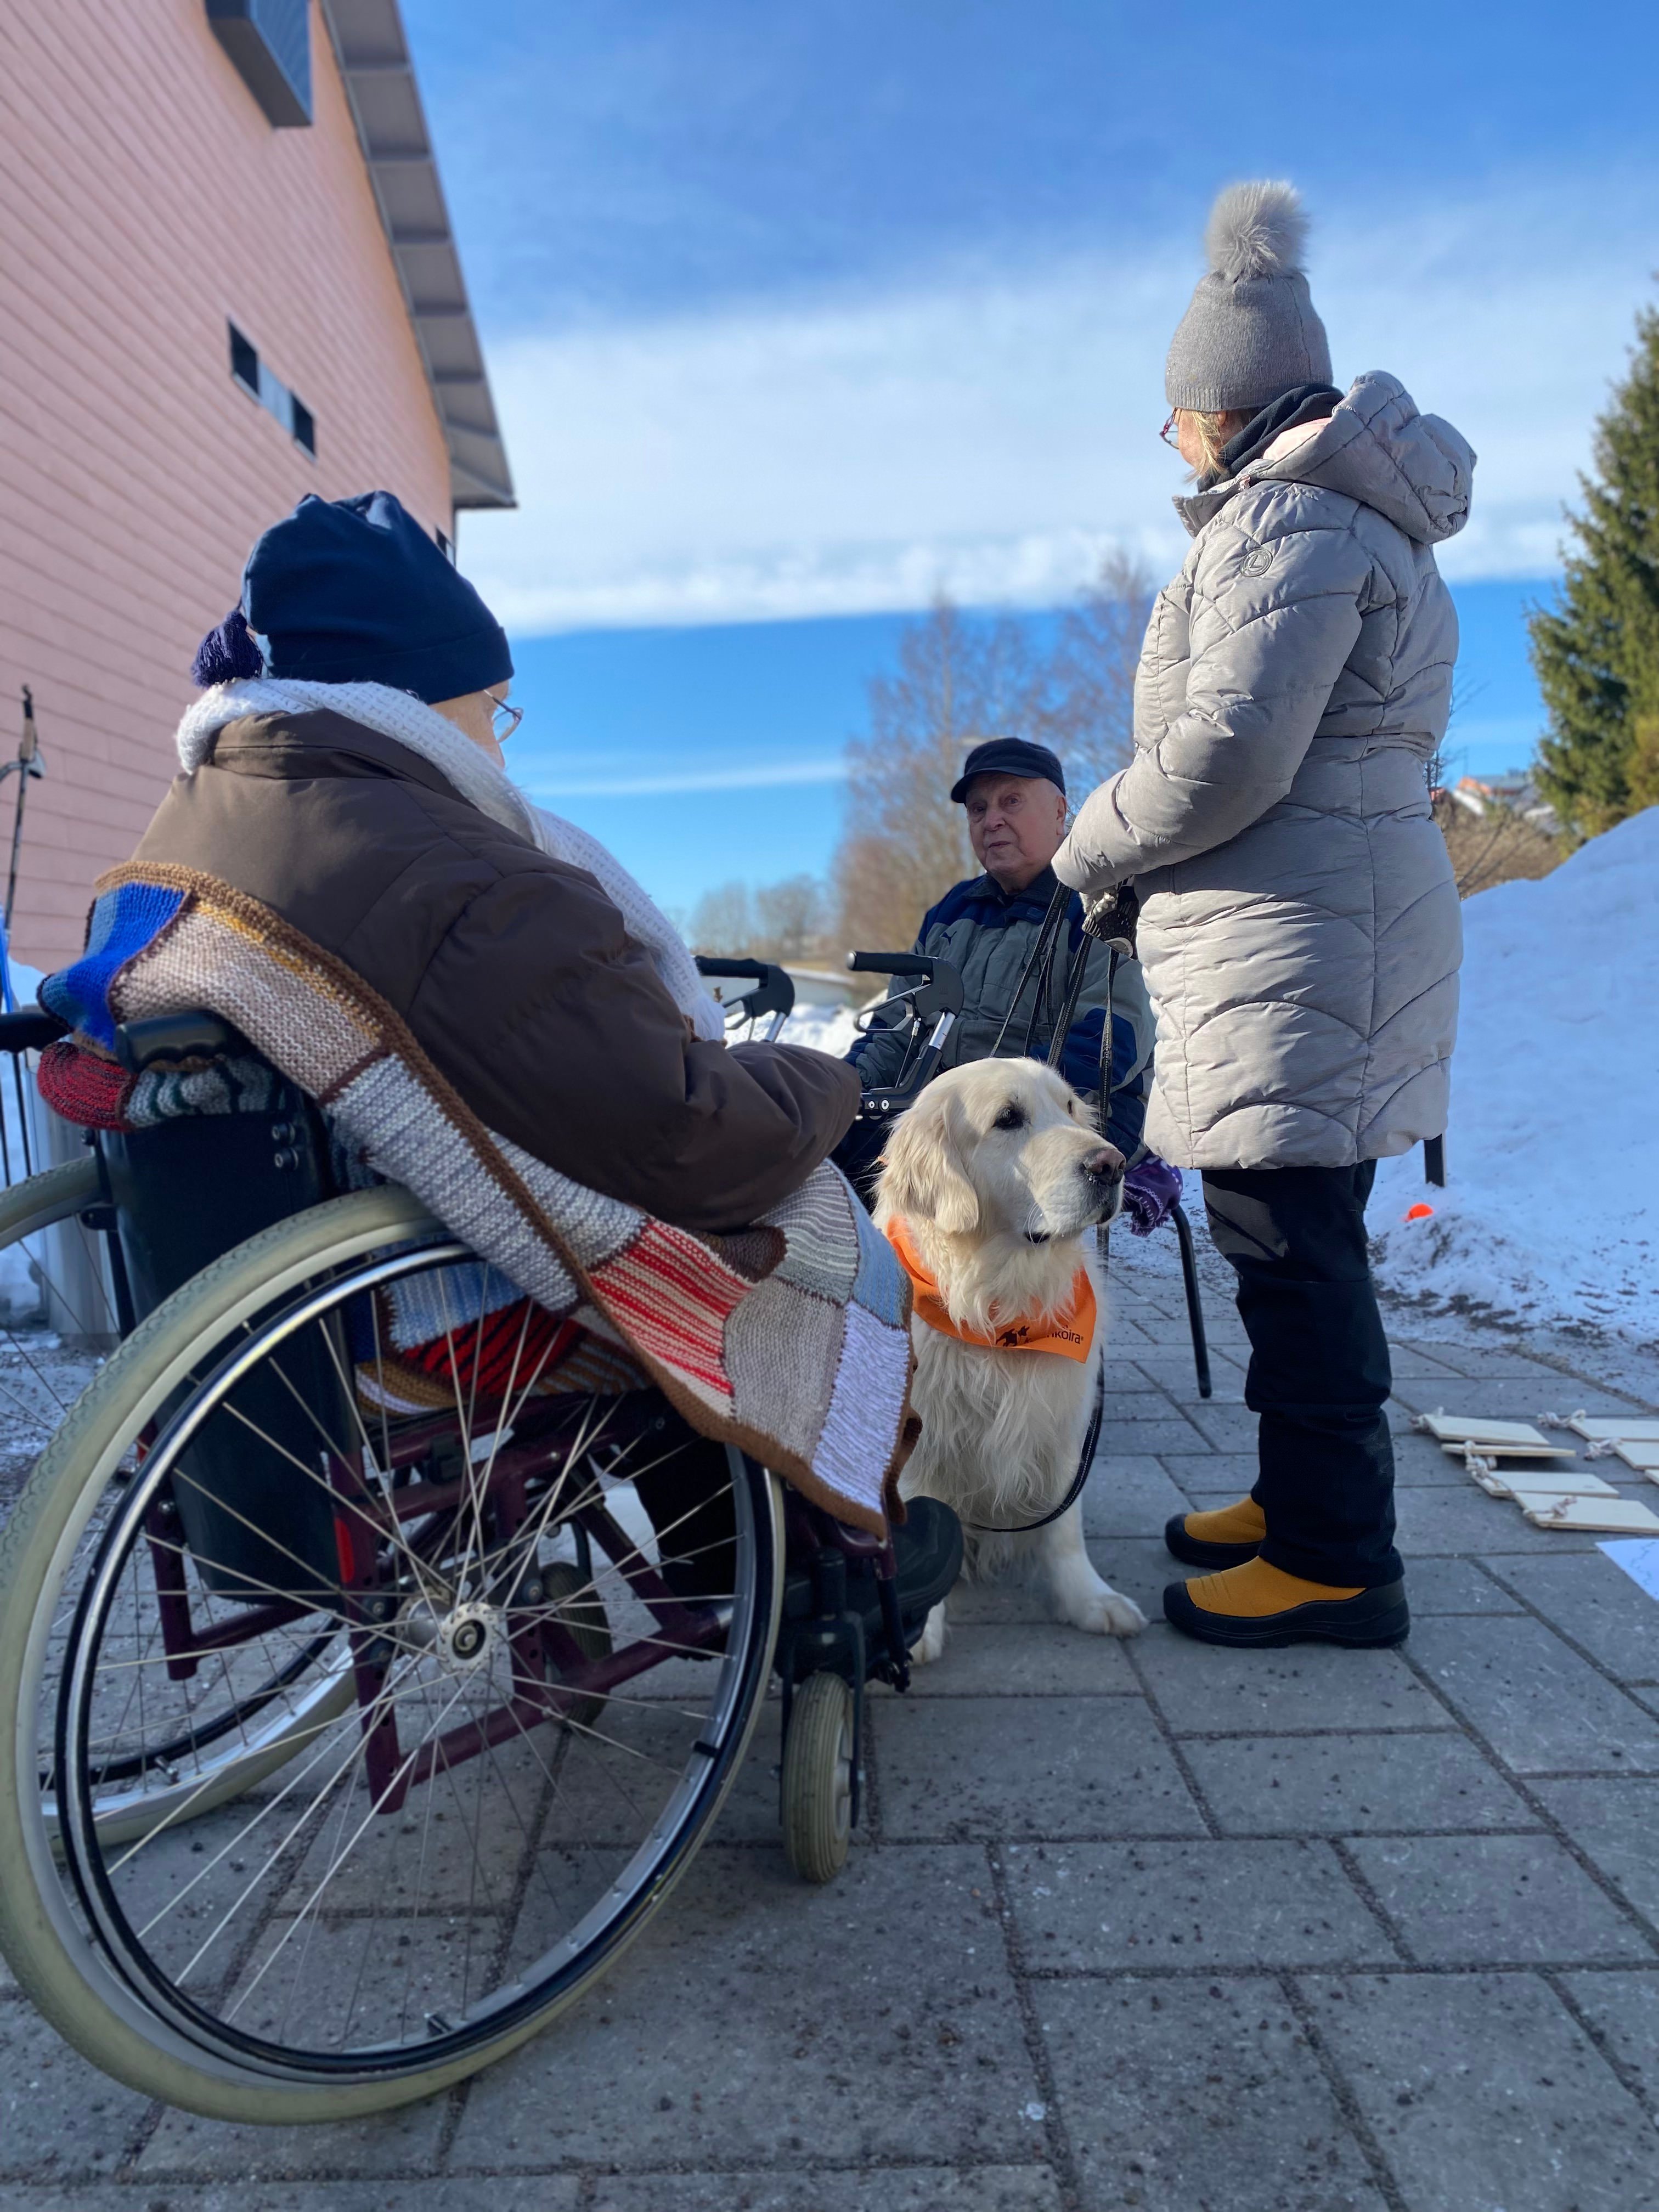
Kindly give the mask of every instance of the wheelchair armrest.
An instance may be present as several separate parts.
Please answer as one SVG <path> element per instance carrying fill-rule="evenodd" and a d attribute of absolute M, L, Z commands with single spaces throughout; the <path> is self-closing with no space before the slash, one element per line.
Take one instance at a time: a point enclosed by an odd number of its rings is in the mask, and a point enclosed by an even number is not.
<path fill-rule="evenodd" d="M 70 1034 L 70 1025 L 39 1005 L 0 1014 L 0 1050 L 15 1054 L 40 1049 Z"/>
<path fill-rule="evenodd" d="M 251 1055 L 253 1049 L 239 1030 L 219 1017 L 205 1011 L 193 1011 L 145 1018 L 118 1025 L 115 1031 L 115 1053 L 119 1064 L 135 1074 L 153 1066 L 175 1063 L 189 1059 Z"/>

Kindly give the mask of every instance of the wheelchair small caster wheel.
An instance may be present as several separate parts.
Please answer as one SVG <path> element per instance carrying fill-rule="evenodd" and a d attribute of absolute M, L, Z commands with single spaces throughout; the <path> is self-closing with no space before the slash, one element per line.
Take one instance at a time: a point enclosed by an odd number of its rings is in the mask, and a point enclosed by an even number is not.
<path fill-rule="evenodd" d="M 584 1576 L 574 1564 L 556 1561 L 541 1571 L 542 1603 L 574 1639 L 586 1663 L 593 1664 L 610 1657 L 613 1647 L 606 1613 L 590 1577 Z M 583 1697 L 573 1704 L 567 1717 L 567 1724 L 575 1735 L 592 1729 L 603 1711 L 606 1700 L 601 1693 Z M 550 1666 L 550 1679 L 557 1679 Z"/>
<path fill-rule="evenodd" d="M 846 1862 L 851 1836 L 854 1742 L 854 1695 L 850 1686 L 837 1674 L 822 1670 L 808 1676 L 795 1691 L 783 1758 L 781 1793 L 784 1850 L 790 1866 L 803 1880 L 821 1884 L 834 1879 Z"/>

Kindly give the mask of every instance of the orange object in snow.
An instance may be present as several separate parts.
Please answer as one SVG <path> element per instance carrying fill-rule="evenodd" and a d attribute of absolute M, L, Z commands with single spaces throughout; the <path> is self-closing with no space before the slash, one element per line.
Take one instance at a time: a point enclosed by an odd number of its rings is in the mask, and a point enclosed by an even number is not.
<path fill-rule="evenodd" d="M 1403 1218 L 1407 1221 L 1419 1220 L 1433 1217 L 1434 1208 L 1425 1203 L 1419 1201 L 1409 1208 Z"/>

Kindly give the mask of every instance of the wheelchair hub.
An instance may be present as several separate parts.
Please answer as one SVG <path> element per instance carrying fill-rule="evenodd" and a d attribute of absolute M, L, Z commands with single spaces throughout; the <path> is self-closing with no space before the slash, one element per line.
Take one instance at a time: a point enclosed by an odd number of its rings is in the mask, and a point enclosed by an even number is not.
<path fill-rule="evenodd" d="M 488 1663 L 498 1644 L 505 1640 L 506 1632 L 502 1615 L 496 1607 L 477 1601 L 460 1604 L 439 1620 L 436 1649 L 444 1672 L 454 1674 L 471 1673 Z"/>

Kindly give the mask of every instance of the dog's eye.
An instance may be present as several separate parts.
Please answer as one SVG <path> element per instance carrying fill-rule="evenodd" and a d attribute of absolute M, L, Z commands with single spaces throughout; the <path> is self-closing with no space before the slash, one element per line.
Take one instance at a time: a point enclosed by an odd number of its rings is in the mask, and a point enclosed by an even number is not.
<path fill-rule="evenodd" d="M 1014 1130 L 1024 1126 L 1026 1119 L 1024 1110 L 1017 1104 L 1010 1103 L 997 1116 L 994 1126 L 1000 1130 Z"/>

